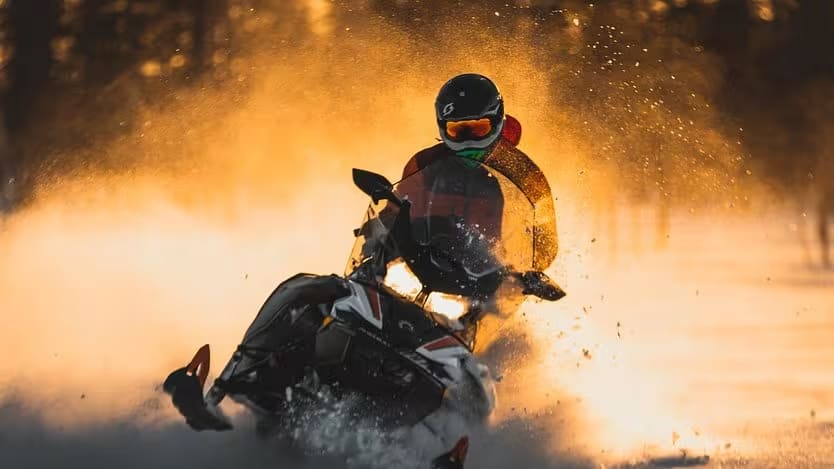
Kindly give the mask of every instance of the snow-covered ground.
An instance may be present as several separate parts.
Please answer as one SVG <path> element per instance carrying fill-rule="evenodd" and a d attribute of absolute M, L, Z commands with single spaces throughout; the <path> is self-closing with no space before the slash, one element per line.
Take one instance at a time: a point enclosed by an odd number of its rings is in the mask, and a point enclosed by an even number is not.
<path fill-rule="evenodd" d="M 714 460 L 725 465 L 748 463 L 755 467 L 834 467 L 834 324 L 834 271 L 820 269 L 813 230 L 800 214 L 783 208 L 752 215 L 737 215 L 727 211 L 708 213 L 682 213 L 673 217 L 666 247 L 654 250 L 655 223 L 649 211 L 636 218 L 642 227 L 633 230 L 634 216 L 618 217 L 621 238 L 616 242 L 591 224 L 568 233 L 569 252 L 564 252 L 562 278 L 569 295 L 561 305 L 536 307 L 528 320 L 537 325 L 537 343 L 544 344 L 539 368 L 569 395 L 581 401 L 573 415 L 593 449 L 610 454 L 650 454 L 684 448 L 710 454 Z M 569 218 L 569 226 L 584 217 Z"/>
<path fill-rule="evenodd" d="M 517 321 L 528 326 L 527 339 L 532 349 L 526 360 L 503 368 L 495 434 L 473 441 L 473 467 L 503 467 L 519 459 L 528 467 L 612 464 L 688 448 L 691 454 L 710 454 L 715 467 L 834 467 L 834 273 L 814 266 L 810 228 L 788 209 L 731 217 L 726 213 L 675 213 L 666 246 L 656 250 L 651 212 L 634 219 L 626 209 L 618 219 L 618 240 L 577 209 L 562 216 L 563 248 L 553 273 L 570 295 L 555 305 L 532 304 Z M 85 205 L 43 204 L 8 221 L 0 237 L 0 385 L 8 403 L 0 407 L 0 467 L 131 467 L 219 467 L 242 458 L 249 467 L 292 466 L 285 457 L 250 440 L 247 428 L 230 435 L 192 434 L 183 428 L 154 388 L 170 369 L 181 365 L 200 344 L 211 342 L 217 369 L 273 285 L 296 270 L 339 271 L 350 244 L 349 232 L 359 217 L 352 213 L 333 213 L 327 221 L 336 229 L 313 237 L 309 229 L 323 214 L 308 215 L 302 204 L 275 213 L 250 205 L 244 217 L 207 221 L 165 204 L 96 202 Z M 345 202 L 361 206 L 363 199 L 344 187 Z"/>

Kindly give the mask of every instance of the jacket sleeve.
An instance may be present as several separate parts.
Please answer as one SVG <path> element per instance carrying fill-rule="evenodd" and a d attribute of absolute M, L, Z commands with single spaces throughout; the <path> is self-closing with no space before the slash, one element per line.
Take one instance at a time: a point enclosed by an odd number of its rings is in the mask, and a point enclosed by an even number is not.
<path fill-rule="evenodd" d="M 547 185 L 546 196 L 541 199 L 535 206 L 534 261 L 534 269 L 542 271 L 548 268 L 553 262 L 557 256 L 558 252 L 558 237 L 557 226 L 554 202 L 552 196 L 548 183 L 545 179 L 543 184 Z"/>
<path fill-rule="evenodd" d="M 526 172 L 521 177 L 521 181 L 519 185 L 528 197 L 534 207 L 534 241 L 533 264 L 534 270 L 543 271 L 553 263 L 558 253 L 558 239 L 555 206 L 550 186 L 543 172 L 531 160 Z"/>
<path fill-rule="evenodd" d="M 556 258 L 558 251 L 558 241 L 555 208 L 550 186 L 543 172 L 528 156 L 519 150 L 502 142 L 490 156 L 485 163 L 503 174 L 519 187 L 534 207 L 534 238 L 533 269 L 542 271 L 548 268 Z"/>

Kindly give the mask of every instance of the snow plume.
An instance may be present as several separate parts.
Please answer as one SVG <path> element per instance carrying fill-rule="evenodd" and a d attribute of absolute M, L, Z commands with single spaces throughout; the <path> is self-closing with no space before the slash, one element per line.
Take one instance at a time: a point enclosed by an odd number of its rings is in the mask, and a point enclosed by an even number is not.
<path fill-rule="evenodd" d="M 652 131 L 673 126 L 680 150 L 695 133 L 707 153 L 724 163 L 706 174 L 702 192 L 718 198 L 737 159 L 707 110 L 712 76 L 704 76 L 697 93 L 684 93 L 684 70 L 675 69 L 675 96 L 701 110 L 697 116 L 676 115 L 653 82 L 671 83 L 668 70 L 644 59 L 617 68 L 614 81 L 580 52 L 616 33 L 609 27 L 584 37 L 581 17 L 549 23 L 549 39 L 570 49 L 555 62 L 546 50 L 528 46 L 544 39 L 533 19 L 505 24 L 509 34 L 493 34 L 489 23 L 444 24 L 424 43 L 409 31 L 370 14 L 361 22 L 282 49 L 275 40 L 234 62 L 238 88 L 208 87 L 162 93 L 169 101 L 145 107 L 120 104 L 127 134 L 59 157 L 61 165 L 44 165 L 29 205 L 5 220 L 0 236 L 0 390 L 19 389 L 0 410 L 0 467 L 27 468 L 60 467 L 317 467 L 289 458 L 286 448 L 255 439 L 246 421 L 238 431 L 222 434 L 190 433 L 168 402 L 153 390 L 169 371 L 184 365 L 199 346 L 210 343 L 216 373 L 274 285 L 297 272 L 341 272 L 368 199 L 350 184 L 350 168 L 361 167 L 396 178 L 408 158 L 419 149 L 435 144 L 434 93 L 450 75 L 472 70 L 489 75 L 500 84 L 509 113 L 519 118 L 526 129 L 520 147 L 541 164 L 558 195 L 561 251 L 555 276 L 570 294 L 563 303 L 529 310 L 513 324 L 492 329 L 500 342 L 485 352 L 503 379 L 498 388 L 499 409 L 489 427 L 471 434 L 470 460 L 476 468 L 584 466 L 586 455 L 599 455 L 597 437 L 604 429 L 618 442 L 639 443 L 643 436 L 627 430 L 638 413 L 616 413 L 602 390 L 652 383 L 647 377 L 667 374 L 673 367 L 630 369 L 613 375 L 594 346 L 602 338 L 619 345 L 619 320 L 626 338 L 646 308 L 635 301 L 629 281 L 652 271 L 657 285 L 669 287 L 670 264 L 650 265 L 627 278 L 599 276 L 612 268 L 601 249 L 616 251 L 616 207 L 625 186 L 643 184 L 660 170 L 642 154 L 657 154 L 668 142 L 643 140 L 645 119 L 631 114 L 650 115 Z M 346 422 L 322 416 L 307 437 L 312 448 L 335 449 L 331 435 L 373 437 L 373 425 L 360 432 Z M 669 153 L 667 158 L 688 167 L 676 180 L 703 182 L 701 164 Z M 460 47 L 461 27 L 472 31 L 471 40 L 483 53 Z M 602 414 L 594 425 L 575 426 L 585 410 Z M 372 444 L 365 455 L 398 458 L 406 452 L 387 452 Z M 605 322 L 600 337 L 582 335 L 594 319 Z M 73 114 L 94 133 L 101 123 L 89 124 L 81 112 Z M 606 316 L 583 312 L 592 303 L 598 312 L 611 303 Z M 668 316 L 643 320 L 641 333 Z M 657 299 L 657 291 L 641 291 L 639 298 Z M 678 310 L 681 304 L 670 299 L 663 308 Z M 573 317 L 582 317 L 582 331 L 574 330 Z M 568 341 L 572 350 L 549 354 Z M 629 53 L 646 54 L 642 48 L 628 47 Z M 659 177 L 677 173 L 673 164 Z M 608 428 L 613 416 L 621 426 Z M 578 410 L 582 397 L 589 409 Z M 351 461 L 366 465 L 363 455 Z M 590 265 L 595 256 L 603 268 Z"/>
<path fill-rule="evenodd" d="M 0 467 L 23 469 L 61 468 L 68 469 L 109 469 L 115 467 L 129 469 L 198 467 L 209 469 L 233 467 L 299 469 L 349 468 L 356 469 L 402 468 L 427 469 L 428 451 L 438 443 L 425 440 L 426 435 L 404 433 L 391 435 L 379 431 L 374 424 L 353 415 L 350 401 L 339 403 L 328 410 L 309 413 L 298 429 L 298 446 L 291 447 L 276 438 L 254 438 L 250 418 L 239 416 L 236 431 L 220 433 L 193 432 L 182 423 L 157 419 L 162 398 L 149 400 L 135 411 L 132 416 L 75 427 L 56 426 L 48 423 L 47 413 L 54 409 L 47 406 L 34 410 L 17 397 L 7 396 L 0 408 Z M 532 429 L 528 421 L 507 421 L 496 429 L 472 433 L 468 462 L 474 467 L 485 469 L 503 469 L 511 466 L 548 468 L 595 467 L 587 461 L 567 455 L 557 456 L 543 450 L 545 428 Z"/>
<path fill-rule="evenodd" d="M 267 468 L 313 469 L 334 467 L 333 463 L 323 458 L 302 459 L 293 457 L 266 442 L 257 440 L 248 432 L 208 433 L 196 433 L 179 423 L 166 423 L 148 424 L 128 417 L 70 428 L 48 424 L 49 406 L 34 411 L 18 399 L 10 399 L 0 406 L 0 467 L 23 469 L 63 468 L 68 469 L 110 469 L 116 467 L 130 469 L 199 467 L 208 469 L 238 467 L 250 469 Z"/>
<path fill-rule="evenodd" d="M 292 406 L 286 422 L 281 422 L 288 437 L 308 453 L 336 455 L 344 457 L 344 465 L 350 468 L 382 469 L 392 467 L 407 469 L 422 469 L 429 466 L 431 459 L 450 449 L 454 442 L 446 442 L 442 432 L 430 432 L 423 426 L 391 432 L 382 428 L 381 423 L 362 411 L 369 405 L 358 396 L 348 396 L 337 400 L 325 389 L 319 392 L 320 401 L 312 404 Z M 460 436 L 465 430 L 465 423 L 451 412 L 433 420 L 446 426 L 454 426 Z"/>
<path fill-rule="evenodd" d="M 7 358 L 0 362 L 0 467 L 30 468 L 57 467 L 177 467 L 199 461 L 202 467 L 224 467 L 239 459 L 257 468 L 284 461 L 291 452 L 277 443 L 259 443 L 246 416 L 230 408 L 237 421 L 237 430 L 228 434 L 192 433 L 182 422 L 168 399 L 156 389 L 168 372 L 185 364 L 199 345 L 210 342 L 215 373 L 230 354 L 261 302 L 276 283 L 298 270 L 326 271 L 342 258 L 337 233 L 348 232 L 353 217 L 346 218 L 332 236 L 332 247 L 306 236 L 316 217 L 284 201 L 283 213 L 298 222 L 289 226 L 266 209 L 251 205 L 239 221 L 207 220 L 174 205 L 150 182 L 137 177 L 129 188 L 102 177 L 88 189 L 110 195 L 91 203 L 76 195 L 61 200 L 47 199 L 9 219 L 1 235 L 4 261 L 0 266 L 2 355 Z M 312 412 L 298 438 L 313 452 L 339 453 L 379 436 L 377 442 L 348 457 L 355 468 L 373 461 L 407 460 L 416 449 L 420 460 L 452 447 L 454 440 L 414 442 L 420 433 L 399 436 L 409 442 L 390 452 L 397 435 L 380 435 L 373 425 L 338 418 L 349 414 L 349 403 L 342 403 L 335 415 Z M 552 430 L 543 425 L 530 430 L 525 416 L 510 416 L 497 421 L 492 429 L 471 432 L 471 458 L 489 468 L 493 461 L 533 458 L 545 462 L 554 455 Z M 493 348 L 488 353 L 502 368 L 518 366 L 525 341 L 522 336 L 504 351 Z M 324 181 L 312 184 L 311 191 L 351 192 L 349 187 L 327 188 Z M 321 256 L 311 260 L 300 254 L 315 249 Z M 499 399 L 509 406 L 513 400 L 499 389 Z M 323 467 L 340 467 L 329 462 Z"/>

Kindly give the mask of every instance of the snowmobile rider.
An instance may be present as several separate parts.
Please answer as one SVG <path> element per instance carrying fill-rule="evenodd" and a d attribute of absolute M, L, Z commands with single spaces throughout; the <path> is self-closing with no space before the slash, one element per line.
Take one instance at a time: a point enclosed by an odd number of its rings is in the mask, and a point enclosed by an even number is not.
<path fill-rule="evenodd" d="M 487 77 L 477 74 L 461 74 L 447 81 L 440 90 L 435 102 L 435 112 L 441 143 L 417 152 L 406 164 L 401 181 L 397 185 L 397 191 L 408 195 L 412 220 L 421 236 L 427 236 L 432 224 L 424 219 L 430 213 L 437 215 L 447 213 L 465 217 L 466 225 L 475 227 L 482 239 L 500 239 L 504 226 L 504 201 L 499 182 L 489 174 L 500 174 L 527 198 L 533 210 L 530 231 L 532 245 L 530 263 L 523 268 L 543 272 L 555 260 L 558 248 L 554 205 L 550 187 L 542 171 L 527 155 L 517 148 L 521 135 L 521 124 L 513 117 L 505 115 L 503 99 L 496 85 Z M 526 287 L 511 276 L 494 291 L 479 298 L 480 307 L 470 310 L 457 320 L 463 328 L 462 339 L 473 345 L 480 321 L 487 312 L 504 316 L 515 312 L 523 301 Z M 354 233 L 363 238 L 360 250 L 352 256 L 347 272 L 357 272 L 363 264 L 362 258 L 374 255 L 385 232 L 381 227 L 391 225 L 396 211 L 387 206 L 373 218 L 378 222 L 368 221 Z M 456 174 L 447 174 L 448 180 L 438 180 L 435 170 L 445 171 L 451 167 L 472 169 L 460 174 L 465 179 L 453 184 Z M 469 266 L 481 265 L 474 251 L 459 262 L 475 262 Z"/>
<path fill-rule="evenodd" d="M 461 74 L 447 81 L 440 90 L 435 102 L 436 119 L 442 142 L 415 154 L 406 165 L 403 172 L 404 181 L 434 163 L 447 158 L 462 158 L 474 168 L 483 164 L 487 169 L 501 174 L 520 189 L 534 208 L 532 269 L 536 271 L 545 271 L 557 256 L 558 244 L 554 203 L 549 184 L 541 169 L 523 152 L 517 148 L 521 135 L 521 124 L 511 116 L 505 115 L 503 99 L 496 85 L 487 77 L 477 74 Z M 489 297 L 483 312 L 459 318 L 466 331 L 462 335 L 473 344 L 481 317 L 486 310 L 503 315 L 515 312 L 523 300 L 523 296 L 511 294 L 513 287 L 507 294 L 497 293 Z M 501 230 L 500 212 L 496 217 L 495 210 L 486 209 L 473 220 L 482 228 Z M 442 188 L 450 192 L 444 194 L 447 203 L 459 198 L 466 199 L 473 197 L 464 186 Z M 496 202 L 487 202 L 493 207 Z"/>
<path fill-rule="evenodd" d="M 535 207 L 534 248 L 533 269 L 543 271 L 549 267 L 557 255 L 558 245 L 555 211 L 550 186 L 541 169 L 523 152 L 517 148 L 521 135 L 521 124 L 511 116 L 505 115 L 503 99 L 496 85 L 487 77 L 477 74 L 463 74 L 452 78 L 443 85 L 435 101 L 436 119 L 442 143 L 423 150 L 414 155 L 403 169 L 403 180 L 442 158 L 463 158 L 481 164 L 504 175 L 522 191 Z"/>

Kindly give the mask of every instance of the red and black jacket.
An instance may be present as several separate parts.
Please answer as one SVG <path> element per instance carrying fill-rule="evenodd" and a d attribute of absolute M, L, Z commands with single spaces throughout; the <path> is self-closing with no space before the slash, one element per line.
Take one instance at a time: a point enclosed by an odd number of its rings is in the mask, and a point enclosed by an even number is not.
<path fill-rule="evenodd" d="M 533 266 L 535 270 L 544 270 L 550 266 L 556 257 L 558 250 L 555 210 L 550 186 L 543 172 L 527 155 L 517 148 L 521 134 L 521 127 L 517 120 L 507 115 L 502 136 L 488 149 L 483 164 L 505 176 L 521 190 L 530 201 L 535 211 L 534 255 Z M 404 169 L 403 174 L 404 179 L 420 171 L 434 162 L 444 158 L 458 158 L 455 152 L 442 143 L 420 151 L 409 160 Z"/>

